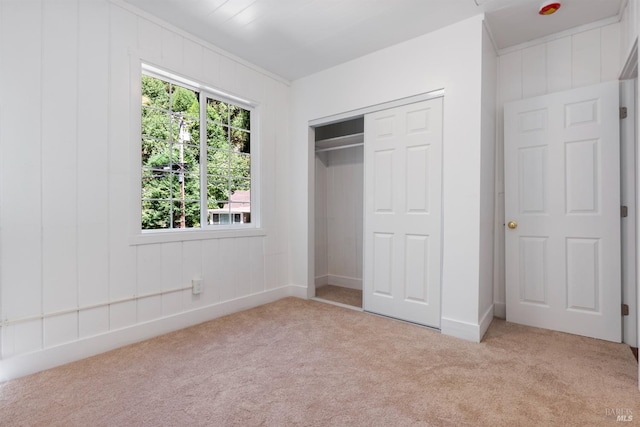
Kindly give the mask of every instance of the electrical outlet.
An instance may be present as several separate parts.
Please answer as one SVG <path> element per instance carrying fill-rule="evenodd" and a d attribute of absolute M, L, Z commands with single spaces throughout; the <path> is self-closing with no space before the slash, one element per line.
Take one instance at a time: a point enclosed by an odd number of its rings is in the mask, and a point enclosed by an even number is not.
<path fill-rule="evenodd" d="M 193 279 L 192 282 L 192 294 L 196 295 L 202 293 L 203 289 L 203 279 Z"/>

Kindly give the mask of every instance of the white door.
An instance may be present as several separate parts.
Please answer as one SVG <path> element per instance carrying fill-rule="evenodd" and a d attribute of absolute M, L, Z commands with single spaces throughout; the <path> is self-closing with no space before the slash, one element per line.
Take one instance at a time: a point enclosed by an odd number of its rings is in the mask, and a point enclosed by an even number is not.
<path fill-rule="evenodd" d="M 506 308 L 508 321 L 618 342 L 621 338 L 620 178 L 618 81 L 547 95 L 506 104 L 504 108 L 505 128 L 505 198 Z"/>
<path fill-rule="evenodd" d="M 365 215 L 364 256 L 365 260 L 363 294 L 364 310 L 433 327 L 440 327 L 441 230 L 442 97 L 365 115 Z"/>

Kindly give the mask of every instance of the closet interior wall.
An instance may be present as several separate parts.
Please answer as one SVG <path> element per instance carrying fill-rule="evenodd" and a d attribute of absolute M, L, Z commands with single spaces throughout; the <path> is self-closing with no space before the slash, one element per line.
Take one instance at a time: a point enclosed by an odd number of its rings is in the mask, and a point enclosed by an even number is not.
<path fill-rule="evenodd" d="M 362 289 L 363 254 L 363 192 L 364 177 L 363 162 L 364 158 L 363 143 L 363 118 L 316 128 L 315 193 L 315 274 L 316 288 L 328 284 L 355 289 Z"/>

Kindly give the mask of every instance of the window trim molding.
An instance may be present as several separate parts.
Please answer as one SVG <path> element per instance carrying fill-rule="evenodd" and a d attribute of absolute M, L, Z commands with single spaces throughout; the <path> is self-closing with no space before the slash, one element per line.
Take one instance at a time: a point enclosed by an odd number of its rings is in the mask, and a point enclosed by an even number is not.
<path fill-rule="evenodd" d="M 261 227 L 262 217 L 261 211 L 262 199 L 260 182 L 262 174 L 261 167 L 261 112 L 260 103 L 216 88 L 204 82 L 198 82 L 179 73 L 168 67 L 130 52 L 130 61 L 129 74 L 131 126 L 130 131 L 129 175 L 131 179 L 130 197 L 129 244 L 133 245 L 240 237 L 265 236 L 267 231 Z M 141 202 L 142 193 L 141 178 L 142 177 L 140 143 L 142 122 L 140 100 L 142 87 L 141 82 L 143 73 L 171 81 L 214 97 L 221 101 L 230 103 L 251 110 L 251 125 L 252 143 L 254 138 L 257 142 L 251 146 L 251 224 L 210 225 L 201 223 L 200 228 L 143 230 L 141 226 L 142 207 Z"/>
<path fill-rule="evenodd" d="M 154 230 L 136 234 L 129 238 L 129 245 L 132 246 L 152 244 L 189 241 L 205 240 L 227 238 L 257 237 L 266 236 L 267 232 L 264 228 L 230 227 L 216 229 L 198 229 L 200 228 L 182 229 Z"/>

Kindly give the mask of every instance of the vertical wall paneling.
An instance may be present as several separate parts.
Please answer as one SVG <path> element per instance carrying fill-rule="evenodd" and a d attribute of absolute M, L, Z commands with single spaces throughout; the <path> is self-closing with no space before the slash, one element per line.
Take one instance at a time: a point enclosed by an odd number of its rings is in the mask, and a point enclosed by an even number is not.
<path fill-rule="evenodd" d="M 17 323 L 7 326 L 4 337 L 6 341 L 4 347 L 3 359 L 14 355 L 33 352 L 42 348 L 43 342 L 43 336 L 42 319 L 36 319 Z"/>
<path fill-rule="evenodd" d="M 572 57 L 571 50 L 572 48 L 571 37 L 565 37 L 547 43 L 547 82 L 548 80 L 547 88 L 549 93 L 571 89 L 572 87 Z M 502 100 L 506 102 L 507 98 Z"/>
<path fill-rule="evenodd" d="M 79 311 L 79 338 L 84 338 L 89 337 L 103 333 L 109 330 L 109 306 L 103 306 Z"/>
<path fill-rule="evenodd" d="M 142 245 L 137 247 L 137 291 L 139 295 L 151 294 L 161 291 L 162 287 L 162 247 L 159 245 Z"/>
<path fill-rule="evenodd" d="M 203 260 L 202 255 L 202 241 L 189 241 L 182 244 L 182 257 L 181 261 L 182 267 L 182 280 L 176 286 L 185 287 L 192 286 L 192 279 L 202 279 L 203 275 L 202 270 L 202 264 Z M 185 309 L 192 308 L 196 306 L 201 306 L 203 300 L 202 295 L 193 295 L 191 289 L 183 290 L 183 305 Z"/>
<path fill-rule="evenodd" d="M 616 80 L 624 63 L 622 60 L 621 26 L 616 24 L 606 26 L 601 29 L 601 81 L 605 81 Z"/>
<path fill-rule="evenodd" d="M 123 302 L 111 304 L 110 307 L 110 330 L 117 330 L 134 325 L 136 322 L 136 301 L 131 300 Z"/>
<path fill-rule="evenodd" d="M 129 155 L 131 111 L 129 107 L 130 103 L 130 70 L 129 47 L 136 36 L 137 22 L 134 16 L 113 5 L 110 9 L 110 63 L 109 118 L 110 122 L 108 147 L 109 183 L 108 197 L 109 201 L 109 298 L 113 300 L 130 297 L 136 293 L 135 274 L 135 249 L 128 244 L 128 225 L 130 220 L 128 207 L 131 183 L 129 176 Z M 132 307 L 135 311 L 135 304 L 120 307 L 120 310 Z M 135 313 L 129 314 L 126 318 L 135 318 Z M 110 319 L 115 320 L 116 316 L 112 311 Z"/>
<path fill-rule="evenodd" d="M 222 269 L 218 277 L 220 284 L 220 295 L 221 301 L 227 301 L 237 297 L 238 275 L 238 270 L 243 268 L 236 257 L 238 253 L 236 249 L 238 239 L 221 239 L 219 255 L 221 261 L 221 265 L 229 267 Z"/>
<path fill-rule="evenodd" d="M 43 310 L 46 314 L 77 307 L 77 178 L 76 174 L 77 154 L 77 102 L 78 42 L 77 38 L 78 22 L 77 17 L 78 5 L 76 0 L 67 0 L 57 3 L 43 2 L 42 93 L 42 197 Z M 77 313 L 44 318 L 44 346 L 48 347 L 77 339 Z"/>
<path fill-rule="evenodd" d="M 219 239 L 213 240 L 206 240 L 202 242 L 202 265 L 203 293 L 200 295 L 206 304 L 214 304 L 220 301 L 220 297 L 219 293 L 220 287 L 220 283 L 218 279 L 219 273 L 222 269 L 220 261 L 219 250 Z"/>
<path fill-rule="evenodd" d="M 597 28 L 592 30 L 576 34 L 572 36 L 572 59 L 573 63 L 572 72 L 572 83 L 573 87 L 580 87 L 598 83 L 600 82 L 601 72 L 601 51 L 600 53 L 601 40 L 600 36 L 601 30 Z"/>
<path fill-rule="evenodd" d="M 37 315 L 42 311 L 42 241 L 41 237 L 42 215 L 42 199 L 41 118 L 42 82 L 41 78 L 42 62 L 42 3 L 38 1 L 3 3 L 0 28 L 2 68 L 0 107 L 2 114 L 2 125 L 0 129 L 0 145 L 2 152 L 0 156 L 0 204 L 2 208 L 0 222 L 0 285 L 2 289 L 3 319 L 11 319 Z M 42 322 L 39 320 L 25 324 L 8 326 L 4 331 L 3 355 L 9 355 L 15 352 L 36 350 L 42 343 Z"/>
<path fill-rule="evenodd" d="M 315 210 L 314 244 L 315 253 L 314 257 L 316 286 L 325 284 L 329 272 L 328 268 L 327 209 L 327 157 L 328 153 L 317 153 L 315 160 L 315 169 L 314 173 L 315 181 Z"/>
<path fill-rule="evenodd" d="M 251 284 L 250 293 L 255 294 L 265 290 L 264 278 L 265 274 L 264 259 L 264 239 L 260 238 L 261 239 L 253 239 L 249 240 L 249 256 L 251 268 Z"/>
<path fill-rule="evenodd" d="M 205 49 L 203 53 L 202 60 L 202 70 L 203 74 L 207 79 L 208 81 L 217 82 L 218 80 L 220 65 L 220 55 L 210 50 Z"/>
<path fill-rule="evenodd" d="M 153 296 L 141 298 L 137 300 L 137 323 L 148 322 L 162 317 L 162 296 L 160 295 Z"/>
<path fill-rule="evenodd" d="M 251 250 L 250 239 L 246 238 L 238 238 L 234 249 L 235 259 L 235 264 L 239 267 L 234 275 L 236 283 L 235 290 L 236 298 L 243 295 L 247 295 L 251 293 L 251 268 L 243 268 L 238 261 L 241 260 L 247 260 L 250 266 L 257 261 L 251 258 Z"/>
<path fill-rule="evenodd" d="M 204 82 L 205 78 L 203 71 L 203 49 L 201 45 L 191 40 L 185 39 L 183 43 L 184 52 L 183 57 L 183 67 L 184 73 L 192 78 Z"/>
<path fill-rule="evenodd" d="M 74 360 L 83 339 L 98 339 L 98 348 L 112 348 L 122 343 L 113 331 L 131 327 L 128 337 L 146 337 L 149 330 L 164 331 L 164 322 L 153 322 L 167 316 L 184 315 L 187 323 L 219 311 L 209 308 L 226 301 L 241 299 L 252 305 L 265 300 L 261 293 L 288 285 L 288 213 L 290 204 L 289 177 L 289 85 L 237 61 L 231 56 L 154 18 L 137 16 L 132 10 L 107 0 L 13 0 L 0 2 L 0 214 L 0 358 L 18 358 L 29 352 L 29 362 L 13 364 L 32 372 L 50 363 L 46 351 L 55 346 L 66 361 Z M 136 152 L 138 119 L 135 95 L 140 86 L 135 59 L 139 57 L 155 65 L 257 102 L 260 106 L 260 125 L 254 131 L 260 138 L 261 161 L 259 178 L 264 236 L 133 244 L 131 233 L 139 230 L 139 206 Z M 203 293 L 194 297 L 190 288 L 192 278 L 204 279 Z M 276 291 L 273 297 L 287 292 Z"/>
<path fill-rule="evenodd" d="M 171 30 L 162 29 L 161 37 L 162 63 L 171 70 L 181 70 L 183 63 L 183 46 L 182 42 L 183 38 Z M 157 39 L 154 43 L 158 43 Z"/>
<path fill-rule="evenodd" d="M 161 62 L 162 50 L 162 44 L 157 41 L 162 40 L 162 27 L 159 25 L 142 18 L 137 18 L 137 42 L 138 48 L 141 54 L 146 60 L 154 62 L 157 64 Z"/>
<path fill-rule="evenodd" d="M 500 65 L 499 72 L 501 79 L 499 87 L 501 96 L 503 102 L 507 102 L 513 100 L 517 100 L 522 98 L 522 51 L 516 51 L 503 55 L 500 59 Z"/>
<path fill-rule="evenodd" d="M 78 298 L 79 306 L 84 307 L 108 301 L 109 248 L 108 241 L 108 190 L 109 76 L 109 56 L 105 54 L 109 46 L 109 5 L 102 2 L 89 3 L 79 0 L 78 31 L 78 91 L 77 178 Z M 102 325 L 81 325 L 81 331 L 104 331 L 102 322 L 98 322 Z M 89 321 L 90 317 L 81 316 L 81 320 Z"/>
<path fill-rule="evenodd" d="M 161 273 L 162 290 L 167 291 L 181 287 L 182 281 L 182 267 L 180 262 L 182 259 L 182 243 L 178 242 L 174 243 L 164 243 L 161 247 Z M 182 310 L 182 296 L 180 292 L 172 292 L 163 294 L 162 299 L 162 312 L 164 316 L 175 314 Z"/>
<path fill-rule="evenodd" d="M 48 317 L 44 319 L 44 347 L 47 348 L 74 341 L 78 338 L 78 313 L 76 312 Z"/>
<path fill-rule="evenodd" d="M 547 77 L 546 54 L 546 45 L 543 44 L 530 47 L 522 51 L 522 95 L 524 98 L 531 97 L 543 94 L 547 91 Z"/>

